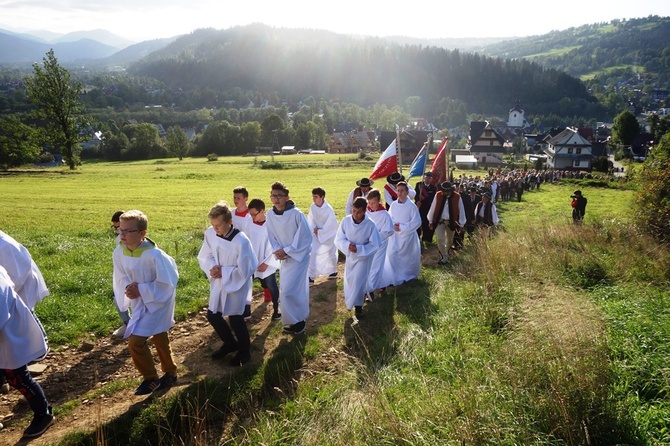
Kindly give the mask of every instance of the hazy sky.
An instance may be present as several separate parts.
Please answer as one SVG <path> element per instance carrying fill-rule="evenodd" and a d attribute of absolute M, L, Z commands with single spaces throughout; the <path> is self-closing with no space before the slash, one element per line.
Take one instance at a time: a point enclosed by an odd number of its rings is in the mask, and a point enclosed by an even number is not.
<path fill-rule="evenodd" d="M 553 2 L 522 0 L 508 2 L 488 0 L 468 1 L 453 0 L 408 2 L 352 0 L 325 2 L 298 0 L 260 0 L 254 1 L 190 0 L 0 0 L 0 27 L 14 31 L 45 30 L 60 33 L 98 29 L 104 29 L 134 41 L 173 36 L 208 27 L 222 29 L 253 23 L 264 23 L 275 27 L 323 29 L 343 34 L 357 34 L 381 36 L 398 35 L 429 38 L 452 37 L 502 37 L 535 35 L 580 25 L 620 19 L 645 17 L 649 15 L 670 16 L 670 0 L 611 0 L 607 2 L 568 0 Z"/>

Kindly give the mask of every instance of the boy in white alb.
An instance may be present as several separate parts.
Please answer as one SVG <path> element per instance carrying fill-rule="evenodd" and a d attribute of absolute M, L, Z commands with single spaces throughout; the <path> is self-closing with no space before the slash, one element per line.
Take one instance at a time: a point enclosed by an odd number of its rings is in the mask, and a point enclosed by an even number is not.
<path fill-rule="evenodd" d="M 271 199 L 273 203 L 273 207 L 267 214 L 266 222 L 269 240 L 276 258 L 281 262 L 280 271 L 280 309 L 285 332 L 294 335 L 304 332 L 309 311 L 309 286 L 307 273 L 309 267 L 312 236 L 307 220 L 302 212 L 296 208 L 289 196 L 289 190 L 280 182 L 274 182 L 271 187 Z"/>
<path fill-rule="evenodd" d="M 202 246 L 198 255 L 199 265 L 210 280 L 210 298 L 207 319 L 223 342 L 222 346 L 211 355 L 215 359 L 223 359 L 228 353 L 237 352 L 229 363 L 232 366 L 240 366 L 250 361 L 250 335 L 244 319 L 245 304 L 252 292 L 253 282 L 253 275 L 258 263 L 250 242 L 247 236 L 233 225 L 231 211 L 226 201 L 221 201 L 211 208 L 208 215 L 211 225 L 205 232 Z M 228 316 L 228 322 L 223 318 Z"/>
<path fill-rule="evenodd" d="M 0 265 L 0 376 L 6 378 L 9 384 L 24 396 L 34 414 L 32 422 L 24 432 L 23 436 L 27 438 L 37 437 L 46 431 L 53 423 L 55 419 L 52 411 L 41 387 L 32 377 L 27 368 L 27 364 L 48 354 L 45 338 L 42 329 L 30 309 L 15 291 L 13 283 L 4 267 Z"/>
<path fill-rule="evenodd" d="M 270 245 L 267 231 L 266 222 L 265 204 L 263 200 L 256 198 L 249 201 L 249 213 L 253 219 L 253 223 L 250 227 L 249 232 L 249 237 L 258 262 L 258 266 L 254 274 L 254 278 L 258 278 L 263 289 L 266 302 L 272 301 L 273 308 L 272 321 L 281 319 L 281 314 L 279 311 L 279 290 L 277 282 L 276 273 L 280 265 L 279 261 L 275 257 L 272 251 L 272 246 Z"/>
<path fill-rule="evenodd" d="M 326 192 L 323 188 L 317 187 L 312 190 L 313 203 L 310 208 L 307 218 L 308 223 L 313 235 L 308 276 L 310 283 L 313 283 L 315 278 L 321 275 L 327 275 L 331 279 L 337 279 L 337 248 L 334 242 L 338 227 L 338 223 L 332 206 L 326 201 L 325 196 Z"/>
<path fill-rule="evenodd" d="M 346 257 L 344 279 L 344 296 L 347 309 L 355 308 L 356 317 L 360 319 L 363 315 L 363 306 L 368 289 L 370 270 L 374 256 L 381 243 L 381 238 L 375 224 L 366 214 L 367 202 L 365 198 L 359 197 L 354 200 L 351 215 L 345 216 L 339 226 L 335 241 L 336 246 Z"/>
<path fill-rule="evenodd" d="M 168 331 L 174 323 L 174 313 L 177 281 L 179 277 L 175 260 L 146 238 L 148 223 L 146 215 L 138 210 L 130 210 L 121 215 L 119 229 L 120 243 L 113 252 L 114 271 L 113 276 L 114 293 L 118 306 L 122 311 L 131 308 L 131 317 L 124 335 L 128 340 L 129 351 L 134 364 L 143 377 L 143 381 L 135 391 L 135 395 L 145 395 L 157 390 L 167 390 L 177 382 L 177 367 L 172 356 Z M 149 337 L 156 349 L 164 375 L 159 379 L 148 342 Z"/>
<path fill-rule="evenodd" d="M 394 233 L 394 229 L 393 222 L 389 213 L 382 204 L 380 191 L 376 189 L 372 189 L 368 194 L 367 199 L 368 203 L 367 212 L 368 217 L 374 222 L 380 234 L 381 242 L 377 251 L 375 252 L 371 267 L 369 279 L 369 286 L 370 296 L 374 298 L 374 292 L 381 289 L 382 291 L 392 283 L 390 278 L 385 279 L 384 268 L 386 261 L 386 255 L 389 239 Z"/>
<path fill-rule="evenodd" d="M 416 205 L 408 196 L 408 184 L 402 181 L 397 184 L 398 199 L 392 202 L 389 211 L 394 224 L 394 234 L 389 241 L 385 271 L 386 277 L 391 278 L 391 283 L 397 286 L 407 281 L 417 278 L 420 274 L 421 252 L 420 240 L 416 231 L 421 225 L 421 218 Z"/>
<path fill-rule="evenodd" d="M 249 237 L 249 227 L 252 225 L 253 221 L 249 214 L 249 210 L 247 204 L 248 197 L 249 195 L 246 187 L 240 186 L 233 189 L 233 202 L 235 206 L 232 216 L 232 225 Z M 252 295 L 249 295 L 247 302 L 246 302 L 243 316 L 245 320 L 251 318 L 251 313 Z"/>

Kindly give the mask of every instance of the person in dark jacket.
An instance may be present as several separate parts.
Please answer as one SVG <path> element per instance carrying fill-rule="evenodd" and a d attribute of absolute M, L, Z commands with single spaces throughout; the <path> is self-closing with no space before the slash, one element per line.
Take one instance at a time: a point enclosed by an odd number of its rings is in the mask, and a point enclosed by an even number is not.
<path fill-rule="evenodd" d="M 587 199 L 583 196 L 581 190 L 576 190 L 571 197 L 572 199 L 571 207 L 572 205 L 572 216 L 574 224 L 582 224 L 585 213 L 585 209 L 587 204 Z"/>

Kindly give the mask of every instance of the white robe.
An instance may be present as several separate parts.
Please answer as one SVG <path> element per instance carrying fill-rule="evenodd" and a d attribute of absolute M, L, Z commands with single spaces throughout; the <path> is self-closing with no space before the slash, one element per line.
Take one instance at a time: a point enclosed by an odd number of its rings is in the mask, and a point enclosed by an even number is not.
<path fill-rule="evenodd" d="M 220 313 L 224 316 L 235 315 L 242 315 L 246 304 L 251 298 L 253 283 L 253 276 L 258 264 L 256 257 L 253 251 L 251 243 L 246 235 L 240 231 L 230 240 L 219 237 L 211 226 L 205 231 L 204 240 L 198 255 L 198 263 L 210 281 L 210 289 L 209 310 L 213 313 Z M 222 278 L 212 278 L 209 271 L 216 265 L 221 267 Z"/>
<path fill-rule="evenodd" d="M 383 188 L 384 196 L 384 201 L 389 207 L 392 202 L 397 201 L 393 197 L 389 192 L 386 187 Z M 416 193 L 415 189 L 407 182 L 408 192 L 408 198 L 413 201 L 415 199 Z M 388 183 L 386 184 L 391 187 L 397 196 L 397 192 L 396 185 Z"/>
<path fill-rule="evenodd" d="M 422 225 L 418 209 L 413 201 L 408 198 L 403 204 L 395 200 L 391 205 L 389 212 L 394 224 L 400 224 L 400 231 L 394 231 L 394 235 L 390 238 L 387 250 L 387 258 L 385 266 L 385 279 L 396 286 L 418 277 L 420 273 L 421 255 L 421 244 L 416 230 Z"/>
<path fill-rule="evenodd" d="M 312 243 L 308 276 L 313 278 L 323 275 L 329 275 L 337 272 L 337 259 L 338 261 L 337 248 L 334 242 L 338 228 L 338 224 L 336 216 L 332 207 L 325 199 L 321 207 L 313 203 L 308 214 L 307 219 L 312 236 Z M 313 234 L 314 228 L 318 228 L 318 235 Z"/>
<path fill-rule="evenodd" d="M 0 263 L 5 269 L 8 275 L 14 284 L 14 290 L 28 307 L 29 309 L 33 310 L 36 304 L 49 294 L 48 288 L 40 271 L 26 248 L 6 233 L 0 231 Z"/>
<path fill-rule="evenodd" d="M 280 263 L 280 299 L 279 304 L 283 325 L 292 324 L 306 320 L 309 314 L 309 292 L 308 273 L 312 236 L 307 220 L 303 213 L 290 202 L 291 207 L 278 216 L 272 208 L 267 214 L 266 224 L 269 239 L 273 252 L 283 248 L 288 257 Z"/>
<path fill-rule="evenodd" d="M 249 228 L 253 223 L 253 219 L 248 212 L 243 216 L 238 216 L 235 212 L 235 208 L 232 211 L 232 218 L 233 226 L 248 236 L 249 234 Z"/>
<path fill-rule="evenodd" d="M 347 199 L 345 206 L 345 216 L 347 215 L 351 215 L 353 207 L 353 201 L 358 197 L 354 197 L 355 190 L 359 187 L 352 189 Z M 365 198 L 367 197 L 367 193 L 361 190 L 361 197 Z M 369 194 L 369 189 L 368 192 Z"/>
<path fill-rule="evenodd" d="M 116 247 L 113 253 L 114 272 L 113 277 L 113 285 L 115 297 L 118 308 L 122 311 L 131 308 L 131 317 L 124 336 L 126 338 L 132 334 L 147 337 L 160 333 L 168 331 L 174 323 L 174 313 L 177 281 L 179 277 L 176 263 L 173 258 L 168 255 L 149 241 L 145 241 L 133 252 L 128 251 L 122 243 Z M 125 287 L 136 281 L 141 296 L 136 299 L 130 299 L 125 296 Z"/>
<path fill-rule="evenodd" d="M 266 224 L 260 225 L 254 223 L 249 226 L 249 231 L 248 235 L 259 266 L 264 263 L 268 265 L 264 273 L 257 270 L 253 273 L 255 278 L 263 279 L 275 273 L 280 268 L 280 263 L 273 254 L 271 243 L 270 245 Z"/>
<path fill-rule="evenodd" d="M 42 329 L 31 311 L 13 288 L 13 283 L 5 269 L 0 266 L 0 369 L 16 369 L 26 365 L 30 362 L 46 355 L 48 350 Z"/>
<path fill-rule="evenodd" d="M 386 263 L 386 255 L 389 239 L 394 233 L 393 222 L 389 213 L 381 205 L 379 210 L 372 212 L 368 208 L 367 215 L 375 224 L 381 236 L 381 243 L 379 248 L 375 254 L 372 262 L 369 281 L 369 291 L 374 291 L 392 284 L 389 280 L 384 281 L 384 267 Z"/>
<path fill-rule="evenodd" d="M 381 243 L 381 237 L 374 222 L 366 215 L 361 223 L 355 223 L 351 215 L 344 217 L 339 226 L 335 240 L 336 247 L 346 256 L 344 279 L 344 295 L 346 307 L 351 310 L 354 306 L 362 306 L 368 290 L 368 284 L 373 258 Z M 348 249 L 350 244 L 355 244 L 357 252 L 352 252 Z"/>

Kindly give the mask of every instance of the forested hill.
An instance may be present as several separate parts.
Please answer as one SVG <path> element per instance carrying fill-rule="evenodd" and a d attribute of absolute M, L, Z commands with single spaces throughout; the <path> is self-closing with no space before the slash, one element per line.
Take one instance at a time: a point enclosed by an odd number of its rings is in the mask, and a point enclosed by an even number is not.
<path fill-rule="evenodd" d="M 561 31 L 553 31 L 544 35 L 521 38 L 506 42 L 486 46 L 476 50 L 486 55 L 507 58 L 524 58 L 538 63 L 544 66 L 564 71 L 576 77 L 601 72 L 609 68 L 626 66 L 643 68 L 646 73 L 655 73 L 664 78 L 659 80 L 661 84 L 668 81 L 670 62 L 670 17 L 649 16 L 645 18 L 622 20 L 586 25 Z"/>
<path fill-rule="evenodd" d="M 364 106 L 380 103 L 390 106 L 404 104 L 407 97 L 419 96 L 426 107 L 425 116 L 432 116 L 441 98 L 459 99 L 465 103 L 469 113 L 506 113 L 517 98 L 524 103 L 532 103 L 535 113 L 555 113 L 557 102 L 562 101 L 564 115 L 597 116 L 600 108 L 580 81 L 557 70 L 546 69 L 525 60 L 507 61 L 435 47 L 397 44 L 378 38 L 354 38 L 324 31 L 277 29 L 262 25 L 251 25 L 224 30 L 203 29 L 181 37 L 163 49 L 155 52 L 130 67 L 130 73 L 156 78 L 173 88 L 208 90 L 211 94 L 221 94 L 238 88 L 293 101 L 309 97 L 338 99 Z"/>

